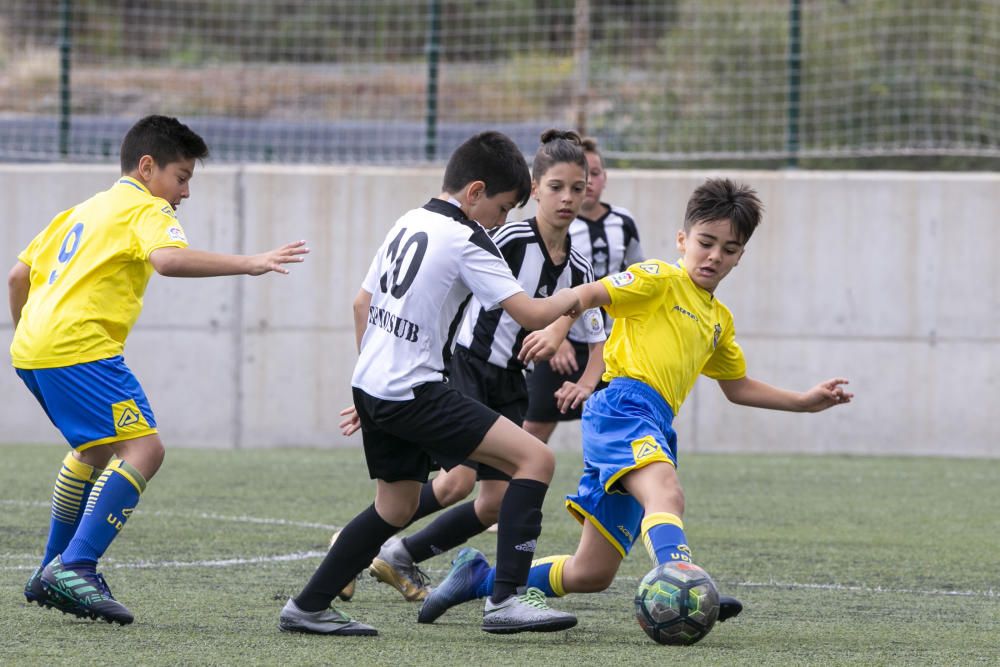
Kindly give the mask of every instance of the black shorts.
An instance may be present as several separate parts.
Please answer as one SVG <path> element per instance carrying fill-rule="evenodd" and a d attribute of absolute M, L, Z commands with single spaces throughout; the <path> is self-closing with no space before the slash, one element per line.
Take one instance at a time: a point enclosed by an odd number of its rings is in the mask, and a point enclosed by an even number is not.
<path fill-rule="evenodd" d="M 360 419 L 366 460 L 371 478 L 391 482 L 407 480 L 426 482 L 430 471 L 442 467 L 450 469 L 466 460 L 500 417 L 497 413 L 476 400 L 470 399 L 444 382 L 429 382 L 413 388 L 414 398 L 410 400 L 394 401 L 376 398 L 355 387 L 353 391 L 354 403 Z"/>
<path fill-rule="evenodd" d="M 491 408 L 517 425 L 522 426 L 528 405 L 528 392 L 523 370 L 501 368 L 471 354 L 467 348 L 457 345 L 449 367 L 449 385 L 469 397 L 478 401 Z M 487 479 L 510 480 L 509 476 L 495 468 L 469 460 L 463 464 L 477 469 L 477 479 Z"/>
<path fill-rule="evenodd" d="M 582 376 L 589 358 L 589 344 L 570 341 L 575 351 L 578 370 L 568 376 L 557 372 L 545 361 L 535 362 L 533 371 L 528 375 L 527 384 L 529 395 L 529 403 L 525 418 L 525 421 L 544 422 L 572 421 L 581 419 L 582 405 L 563 413 L 559 412 L 554 394 L 566 381 L 575 382 Z M 601 381 L 596 389 L 604 388 L 607 384 Z"/>

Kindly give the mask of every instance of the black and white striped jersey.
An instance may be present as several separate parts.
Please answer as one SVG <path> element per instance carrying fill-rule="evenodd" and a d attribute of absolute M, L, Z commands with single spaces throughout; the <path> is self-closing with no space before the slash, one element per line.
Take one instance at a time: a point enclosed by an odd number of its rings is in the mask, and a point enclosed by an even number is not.
<path fill-rule="evenodd" d="M 596 280 L 623 271 L 629 266 L 646 259 L 640 244 L 637 227 L 631 213 L 626 209 L 605 203 L 609 211 L 597 220 L 591 220 L 583 216 L 578 216 L 571 224 L 569 231 L 573 246 L 590 262 Z M 577 342 L 587 342 L 585 327 L 586 323 L 578 320 L 573 326 L 568 335 L 569 340 Z M 611 318 L 604 314 L 606 327 L 610 333 Z"/>
<path fill-rule="evenodd" d="M 535 218 L 519 222 L 507 223 L 494 232 L 492 237 L 519 284 L 526 293 L 536 298 L 550 296 L 559 289 L 577 286 L 593 281 L 593 272 L 588 262 L 573 246 L 568 235 L 566 240 L 567 248 L 566 260 L 560 266 L 553 263 L 538 230 Z M 506 311 L 485 309 L 477 296 L 473 296 L 466 310 L 455 342 L 469 349 L 472 355 L 502 368 L 521 369 L 525 367 L 517 358 L 524 338 L 528 334 Z M 589 323 L 586 340 L 591 343 L 605 340 L 603 321 L 599 308 L 586 311 L 579 320 L 585 324 Z"/>
<path fill-rule="evenodd" d="M 501 301 L 523 291 L 492 239 L 478 223 L 467 218 L 457 205 L 438 199 L 432 199 L 421 208 L 408 211 L 392 227 L 371 264 L 362 286 L 372 297 L 358 361 L 352 379 L 352 385 L 372 396 L 388 400 L 413 399 L 413 387 L 426 382 L 442 382 L 445 376 L 444 356 L 454 332 L 451 327 L 461 306 L 471 294 L 487 310 L 496 309 Z"/>
<path fill-rule="evenodd" d="M 591 220 L 579 215 L 572 223 L 569 230 L 573 245 L 591 264 L 596 279 L 600 279 L 608 275 L 624 271 L 628 266 L 646 259 L 641 247 L 637 227 L 631 214 L 627 209 L 607 204 L 603 204 L 609 208 L 608 212 L 597 220 Z"/>

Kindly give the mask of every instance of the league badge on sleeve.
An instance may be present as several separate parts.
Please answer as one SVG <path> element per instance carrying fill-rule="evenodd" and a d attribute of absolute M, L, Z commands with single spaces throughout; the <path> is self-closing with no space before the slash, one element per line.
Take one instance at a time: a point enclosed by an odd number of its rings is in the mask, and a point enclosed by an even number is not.
<path fill-rule="evenodd" d="M 599 311 L 593 309 L 586 312 L 586 326 L 590 333 L 595 334 L 604 333 L 604 323 Z"/>
<path fill-rule="evenodd" d="M 175 226 L 173 226 L 167 229 L 167 234 L 171 241 L 176 241 L 187 242 L 186 237 L 182 228 Z"/>
<path fill-rule="evenodd" d="M 624 271 L 610 276 L 611 283 L 616 287 L 624 287 L 634 282 L 635 276 L 629 271 Z"/>

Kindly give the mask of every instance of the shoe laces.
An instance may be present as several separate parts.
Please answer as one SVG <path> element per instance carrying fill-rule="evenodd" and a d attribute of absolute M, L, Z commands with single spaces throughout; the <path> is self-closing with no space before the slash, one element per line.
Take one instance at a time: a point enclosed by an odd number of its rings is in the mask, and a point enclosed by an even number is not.
<path fill-rule="evenodd" d="M 419 588 L 423 588 L 429 586 L 430 579 L 428 575 L 415 564 L 412 564 L 404 568 L 404 574 Z"/>
<path fill-rule="evenodd" d="M 101 573 L 95 573 L 93 576 L 98 589 L 102 596 L 108 599 L 115 600 L 105 579 Z"/>
<path fill-rule="evenodd" d="M 548 609 L 546 598 L 543 592 L 539 589 L 534 587 L 530 587 L 522 594 L 517 596 L 519 601 L 526 605 L 539 609 Z"/>

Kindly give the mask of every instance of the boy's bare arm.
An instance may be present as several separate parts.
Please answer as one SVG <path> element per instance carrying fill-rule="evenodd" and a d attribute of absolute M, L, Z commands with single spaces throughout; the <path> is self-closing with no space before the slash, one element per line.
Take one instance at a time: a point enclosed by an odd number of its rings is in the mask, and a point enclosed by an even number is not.
<path fill-rule="evenodd" d="M 192 248 L 166 247 L 156 249 L 150 255 L 150 262 L 159 274 L 172 277 L 209 277 L 229 275 L 261 275 L 268 272 L 289 273 L 284 264 L 302 262 L 309 250 L 305 245 L 305 241 L 296 241 L 257 255 L 237 255 L 211 252 Z"/>
<path fill-rule="evenodd" d="M 611 301 L 610 293 L 601 281 L 595 281 L 577 287 L 573 289 L 580 300 L 580 310 L 577 315 L 588 309 L 610 305 Z"/>
<path fill-rule="evenodd" d="M 501 302 L 501 306 L 516 322 L 529 331 L 543 329 L 564 314 L 571 314 L 575 316 L 580 313 L 578 297 L 573 289 L 563 289 L 544 299 L 530 297 L 524 292 L 519 292 Z"/>
<path fill-rule="evenodd" d="M 799 412 L 818 412 L 834 406 L 849 403 L 853 397 L 852 393 L 845 391 L 842 385 L 846 385 L 849 380 L 842 378 L 834 378 L 824 381 L 804 392 L 796 392 L 776 387 L 749 377 L 745 377 L 737 380 L 718 380 L 720 387 L 731 402 L 752 407 Z"/>
<path fill-rule="evenodd" d="M 352 304 L 353 316 L 355 328 L 357 350 L 360 352 L 361 342 L 367 327 L 372 296 L 372 294 L 363 289 L 360 289 Z"/>
<path fill-rule="evenodd" d="M 10 312 L 15 329 L 19 322 L 22 310 L 27 300 L 30 287 L 30 266 L 20 261 L 18 261 L 11 269 L 8 276 L 8 289 Z"/>
<path fill-rule="evenodd" d="M 554 322 L 543 329 L 529 333 L 524 339 L 518 357 L 520 361 L 526 364 L 535 361 L 549 361 L 564 342 L 574 320 L 568 316 L 561 316 Z"/>

